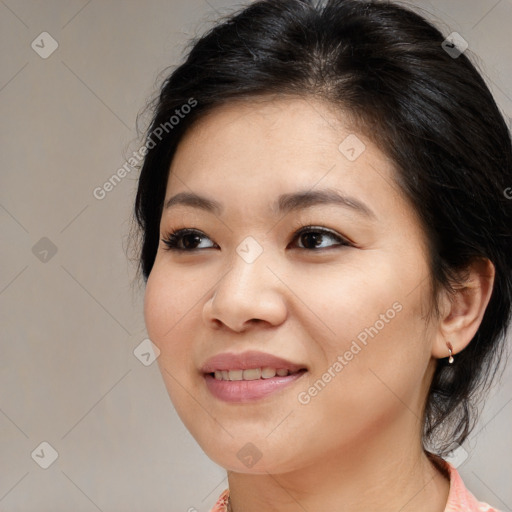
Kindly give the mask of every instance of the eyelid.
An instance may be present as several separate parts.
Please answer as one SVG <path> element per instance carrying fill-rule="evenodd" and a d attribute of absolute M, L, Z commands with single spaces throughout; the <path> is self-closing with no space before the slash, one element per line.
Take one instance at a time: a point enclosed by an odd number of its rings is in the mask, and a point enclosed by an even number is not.
<path fill-rule="evenodd" d="M 204 232 L 196 228 L 182 227 L 184 228 L 175 228 L 170 230 L 165 234 L 161 240 L 165 244 L 164 249 L 165 250 L 186 253 L 191 253 L 201 251 L 206 248 L 198 249 L 183 249 L 175 245 L 172 241 L 183 236 L 190 234 L 196 234 L 203 238 L 209 238 Z M 207 247 L 209 250 L 216 247 Z M 218 247 L 216 243 L 212 241 L 214 245 Z"/>
<path fill-rule="evenodd" d="M 165 245 L 164 250 L 171 250 L 177 252 L 187 253 L 192 253 L 209 249 L 218 248 L 218 246 L 206 233 L 196 228 L 184 227 L 182 228 L 175 228 L 166 233 L 161 240 Z M 329 249 L 333 247 L 355 247 L 354 243 L 346 237 L 331 229 L 323 226 L 313 225 L 305 225 L 301 222 L 294 230 L 292 238 L 290 243 L 299 238 L 302 234 L 312 232 L 318 232 L 329 235 L 338 242 L 338 245 L 334 245 L 327 247 L 322 247 L 314 249 L 310 249 L 299 247 L 297 248 L 311 253 Z M 189 234 L 196 234 L 202 238 L 207 238 L 211 240 L 215 247 L 184 249 L 177 247 L 175 240 Z"/>
<path fill-rule="evenodd" d="M 339 243 L 338 245 L 334 245 L 329 247 L 317 248 L 316 250 L 299 248 L 305 250 L 309 252 L 318 252 L 329 249 L 332 247 L 355 246 L 349 239 L 333 230 L 329 228 L 323 226 L 313 225 L 305 225 L 305 226 L 301 224 L 299 229 L 295 231 L 292 241 L 299 238 L 302 234 L 310 232 L 318 232 L 329 235 L 334 239 L 336 239 Z"/>

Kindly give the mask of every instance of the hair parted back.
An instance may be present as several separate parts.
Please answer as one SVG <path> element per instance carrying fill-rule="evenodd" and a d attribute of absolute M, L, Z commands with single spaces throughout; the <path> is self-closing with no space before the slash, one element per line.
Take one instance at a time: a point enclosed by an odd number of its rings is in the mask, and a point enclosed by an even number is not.
<path fill-rule="evenodd" d="M 417 214 L 429 241 L 429 262 L 431 271 L 432 307 L 427 316 L 438 315 L 436 297 L 441 288 L 453 292 L 464 280 L 464 271 L 475 259 L 488 258 L 496 268 L 494 290 L 477 334 L 450 366 L 445 359 L 438 360 L 424 412 L 424 445 L 431 444 L 442 456 L 467 438 L 476 423 L 478 398 L 490 386 L 505 352 L 505 338 L 510 320 L 512 293 L 512 202 L 503 191 L 512 186 L 512 151 L 510 133 L 487 85 L 465 53 L 454 59 L 442 48 L 443 34 L 421 16 L 391 2 L 352 0 L 270 0 L 252 2 L 249 6 L 220 21 L 204 35 L 194 40 L 185 61 L 169 74 L 152 106 L 153 116 L 145 141 L 192 97 L 197 104 L 179 123 L 150 145 L 141 169 L 135 203 L 135 217 L 140 234 L 139 269 L 146 281 L 151 271 L 159 243 L 159 226 L 171 160 L 182 137 L 203 115 L 228 102 L 275 94 L 319 98 L 348 116 L 354 127 L 367 136 L 394 162 L 397 172 L 396 181 Z"/>

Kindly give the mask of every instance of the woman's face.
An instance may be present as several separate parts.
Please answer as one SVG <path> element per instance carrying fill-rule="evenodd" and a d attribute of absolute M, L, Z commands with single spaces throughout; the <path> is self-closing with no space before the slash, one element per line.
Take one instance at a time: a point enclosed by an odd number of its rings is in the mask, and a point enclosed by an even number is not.
<path fill-rule="evenodd" d="M 175 201 L 161 213 L 160 238 L 165 239 L 171 231 L 186 228 L 197 230 L 174 239 L 180 250 L 171 250 L 161 241 L 145 293 L 145 318 L 149 337 L 160 350 L 158 361 L 169 395 L 183 422 L 210 458 L 227 469 L 248 473 L 278 473 L 372 449 L 396 452 L 397 446 L 420 441 L 422 411 L 433 370 L 432 341 L 434 325 L 425 323 L 429 292 L 429 273 L 424 236 L 413 210 L 395 183 L 393 165 L 371 141 L 359 133 L 355 134 L 326 105 L 314 99 L 285 99 L 232 103 L 217 109 L 201 120 L 181 141 L 171 166 L 165 201 L 181 193 L 196 194 L 211 202 Z M 220 354 L 240 355 L 250 350 L 282 358 L 307 370 L 287 377 L 273 376 L 272 368 L 259 377 L 257 370 L 245 373 L 235 366 L 221 381 L 201 369 L 209 359 Z M 280 365 L 247 359 L 245 369 Z M 225 360 L 213 364 L 219 371 L 238 364 Z M 206 208 L 217 202 L 218 209 Z M 300 234 L 305 226 L 315 226 Z"/>

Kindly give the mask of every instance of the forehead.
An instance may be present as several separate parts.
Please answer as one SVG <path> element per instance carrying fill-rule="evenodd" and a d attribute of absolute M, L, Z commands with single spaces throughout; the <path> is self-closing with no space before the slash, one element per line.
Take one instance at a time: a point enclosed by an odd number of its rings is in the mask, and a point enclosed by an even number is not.
<path fill-rule="evenodd" d="M 272 222 L 281 217 L 279 211 L 299 212 L 311 198 L 297 200 L 297 193 L 332 190 L 352 202 L 359 202 L 368 207 L 374 215 L 364 215 L 355 208 L 339 207 L 332 202 L 322 206 L 337 217 L 349 215 L 361 228 L 375 223 L 382 236 L 397 231 L 408 232 L 427 240 L 414 206 L 396 182 L 397 171 L 393 162 L 369 138 L 358 132 L 353 132 L 349 123 L 344 121 L 343 115 L 319 101 L 288 98 L 270 101 L 233 102 L 214 109 L 191 127 L 179 144 L 171 165 L 165 200 L 166 205 L 178 195 L 188 194 L 200 196 L 218 204 L 217 212 L 210 210 L 216 217 L 229 219 L 229 223 Z M 197 197 L 176 207 L 186 215 L 208 212 L 207 208 L 197 208 Z M 347 152 L 347 143 L 360 151 L 356 157 Z M 175 208 L 163 209 L 162 218 L 169 218 Z M 295 209 L 285 208 L 295 203 L 300 205 Z M 354 146 L 354 140 L 358 141 L 362 146 Z"/>
<path fill-rule="evenodd" d="M 222 216 L 246 222 L 266 222 L 275 218 L 281 196 L 309 190 L 330 189 L 366 204 L 379 220 L 382 230 L 405 228 L 405 224 L 415 224 L 414 229 L 420 229 L 421 222 L 413 205 L 396 182 L 396 169 L 394 163 L 369 138 L 358 132 L 353 132 L 343 113 L 315 99 L 288 98 L 266 99 L 247 102 L 237 101 L 215 108 L 193 125 L 179 143 L 170 168 L 165 201 L 180 193 L 192 193 L 218 201 L 225 208 Z M 353 146 L 353 139 L 360 142 L 358 158 L 347 158 L 347 139 Z M 355 211 L 337 208 L 334 212 L 362 219 L 352 215 Z M 184 212 L 201 212 L 189 206 L 177 207 Z M 167 218 L 174 209 L 163 210 L 162 215 Z"/>
<path fill-rule="evenodd" d="M 200 144 L 215 153 L 219 151 L 226 152 L 233 156 L 252 156 L 252 150 L 259 151 L 259 157 L 263 158 L 269 154 L 265 149 L 271 149 L 273 158 L 280 153 L 284 155 L 292 148 L 296 152 L 306 144 L 310 154 L 314 154 L 323 147 L 332 146 L 346 129 L 341 121 L 326 104 L 317 100 L 292 97 L 278 97 L 269 96 L 247 100 L 238 100 L 216 107 L 198 120 L 185 135 L 180 143 L 179 148 L 184 149 L 191 144 L 195 145 Z"/>
<path fill-rule="evenodd" d="M 323 185 L 339 185 L 340 178 L 346 183 L 372 179 L 371 166 L 378 166 L 380 173 L 389 175 L 393 174 L 393 164 L 366 138 L 350 129 L 349 116 L 316 99 L 287 97 L 282 98 L 267 97 L 243 101 L 238 100 L 215 108 L 195 123 L 186 133 L 179 144 L 171 166 L 171 176 L 169 186 L 176 189 L 185 186 L 176 179 L 171 179 L 174 172 L 178 178 L 213 188 L 219 181 L 245 183 L 248 191 L 264 184 L 272 184 L 277 187 L 292 182 L 303 189 L 322 179 Z"/>

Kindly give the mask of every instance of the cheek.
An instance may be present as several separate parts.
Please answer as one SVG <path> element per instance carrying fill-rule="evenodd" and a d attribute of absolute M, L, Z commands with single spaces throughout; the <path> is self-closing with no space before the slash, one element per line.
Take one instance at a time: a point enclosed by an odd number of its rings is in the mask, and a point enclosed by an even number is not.
<path fill-rule="evenodd" d="M 309 384 L 314 385 L 319 379 L 328 383 L 322 392 L 324 400 L 346 404 L 340 410 L 354 410 L 358 403 L 375 403 L 376 410 L 397 401 L 395 394 L 408 402 L 415 400 L 422 384 L 422 378 L 430 358 L 424 321 L 421 317 L 421 300 L 427 292 L 426 285 L 417 286 L 420 275 L 416 267 L 410 272 L 405 272 L 403 267 L 387 260 L 366 266 L 347 265 L 338 271 L 327 269 L 325 275 L 317 273 L 313 281 L 296 279 L 296 283 L 305 283 L 296 289 L 299 296 L 308 297 L 307 307 L 315 313 L 307 328 L 320 353 Z M 316 388 L 323 389 L 321 381 Z M 307 289 L 306 282 L 314 286 Z"/>
<path fill-rule="evenodd" d="M 171 400 L 178 410 L 182 409 L 189 399 L 182 391 L 183 387 L 191 389 L 190 379 L 195 370 L 190 355 L 190 343 L 187 337 L 193 332 L 190 322 L 196 322 L 200 306 L 194 307 L 198 299 L 191 286 L 187 284 L 185 279 L 170 270 L 155 264 L 147 281 L 144 299 L 144 317 L 147 331 L 150 339 L 160 349 L 160 354 L 157 360 L 161 374 Z"/>
<path fill-rule="evenodd" d="M 160 351 L 158 362 L 162 370 L 166 369 L 174 375 L 177 368 L 183 368 L 184 364 L 180 364 L 186 356 L 187 344 L 182 327 L 197 311 L 193 308 L 198 298 L 192 297 L 191 287 L 186 285 L 183 278 L 168 272 L 160 267 L 155 265 L 147 281 L 144 299 L 144 316 L 146 328 L 150 339 L 157 346 Z"/>
<path fill-rule="evenodd" d="M 194 307 L 198 302 L 204 291 L 199 284 L 195 284 L 184 272 L 178 272 L 170 266 L 157 260 L 147 281 L 144 299 L 144 318 L 150 339 L 162 350 L 168 343 L 172 343 L 175 338 L 175 334 L 180 330 L 180 324 L 192 315 L 197 314 L 197 308 Z"/>
<path fill-rule="evenodd" d="M 172 320 L 171 316 L 176 309 L 168 302 L 173 297 L 170 293 L 166 282 L 159 274 L 158 269 L 154 266 L 149 276 L 147 281 L 144 299 L 144 318 L 146 326 L 150 339 L 154 343 L 161 349 L 162 338 L 165 336 L 165 332 L 172 326 Z"/>
<path fill-rule="evenodd" d="M 400 289 L 400 279 L 396 275 L 397 271 L 390 261 L 376 261 L 374 256 L 372 261 L 365 265 L 364 259 L 373 257 L 368 250 L 367 254 L 359 253 L 357 264 L 355 260 L 356 253 L 349 254 L 340 264 L 320 266 L 313 269 L 311 273 L 298 273 L 293 280 L 293 290 L 305 307 L 306 314 L 301 314 L 302 319 L 311 318 L 308 321 L 312 339 L 316 339 L 321 332 L 324 351 L 343 351 L 349 349 L 351 340 L 359 339 L 362 343 L 378 332 L 390 331 L 389 326 L 399 320 L 401 310 L 403 310 L 404 296 Z"/>

